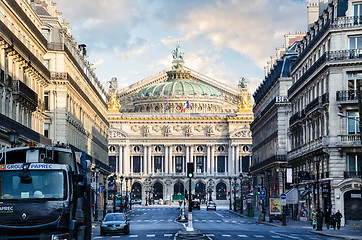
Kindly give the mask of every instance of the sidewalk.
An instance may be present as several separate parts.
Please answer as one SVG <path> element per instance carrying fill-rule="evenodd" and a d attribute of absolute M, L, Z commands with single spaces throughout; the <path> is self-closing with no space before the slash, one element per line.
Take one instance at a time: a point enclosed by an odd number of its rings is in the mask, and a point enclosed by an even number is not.
<path fill-rule="evenodd" d="M 311 225 L 309 221 L 299 221 L 291 220 L 291 219 L 287 222 L 287 226 L 282 226 L 281 222 L 277 221 L 273 221 L 271 224 L 269 221 L 269 216 L 266 216 L 265 221 L 258 221 L 258 219 L 259 215 L 255 215 L 254 217 L 249 217 L 233 211 L 228 211 L 232 213 L 246 218 L 253 218 L 258 223 L 276 227 L 285 228 L 300 228 L 304 229 L 310 233 L 323 236 L 337 238 L 342 239 L 346 239 L 350 240 L 354 239 L 358 240 L 362 240 L 362 234 L 359 226 L 357 227 L 347 226 L 343 227 L 342 226 L 340 230 L 327 229 L 324 224 L 323 227 L 323 231 L 316 231 Z"/>

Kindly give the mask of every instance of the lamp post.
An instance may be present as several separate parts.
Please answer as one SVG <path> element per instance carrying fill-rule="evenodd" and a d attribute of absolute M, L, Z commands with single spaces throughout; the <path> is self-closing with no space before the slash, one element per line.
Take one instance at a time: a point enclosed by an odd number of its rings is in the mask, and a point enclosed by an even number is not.
<path fill-rule="evenodd" d="M 125 199 L 125 204 L 126 212 L 128 209 L 128 199 L 129 201 L 128 194 L 128 182 L 129 178 L 127 176 L 125 179 L 126 190 Z"/>
<path fill-rule="evenodd" d="M 239 178 L 240 176 L 240 206 L 241 210 L 240 208 L 240 213 L 243 214 L 243 196 L 244 198 L 243 191 L 243 173 L 240 173 Z"/>
<path fill-rule="evenodd" d="M 237 179 L 238 178 L 234 177 L 233 189 L 234 199 L 234 211 L 236 211 L 236 199 L 237 185 Z"/>
<path fill-rule="evenodd" d="M 123 211 L 123 204 L 124 206 L 123 201 L 124 203 L 123 198 L 123 189 L 122 191 L 123 184 L 123 180 L 124 178 L 121 174 L 120 178 L 121 184 L 120 188 L 121 198 L 121 204 L 120 202 L 121 206 L 120 209 L 122 213 Z"/>
<path fill-rule="evenodd" d="M 132 210 L 132 191 L 133 193 L 132 189 L 133 191 L 132 186 L 132 179 L 133 181 L 132 177 L 129 177 L 130 183 L 130 210 Z"/>
<path fill-rule="evenodd" d="M 99 167 L 97 164 L 95 167 L 96 186 L 95 203 L 95 209 L 94 220 L 97 221 L 98 221 L 98 190 L 99 182 L 98 184 L 99 178 Z"/>
<path fill-rule="evenodd" d="M 11 144 L 11 148 L 17 147 L 16 146 L 18 143 L 19 135 L 16 129 L 14 128 L 10 128 L 12 129 L 8 132 L 9 136 L 9 143 Z"/>
<path fill-rule="evenodd" d="M 104 175 L 104 190 L 103 195 L 104 193 L 104 198 L 103 202 L 104 200 L 103 204 L 104 202 L 103 207 L 103 218 L 104 218 L 106 214 L 107 204 L 107 185 L 108 187 L 107 181 L 107 177 L 108 176 Z"/>
<path fill-rule="evenodd" d="M 231 201 L 231 197 L 232 183 L 231 182 L 232 178 L 231 177 L 227 178 L 229 179 L 229 183 L 230 187 L 229 191 L 230 199 L 229 198 L 230 201 L 229 206 L 229 210 L 232 210 L 231 204 L 232 206 Z"/>
<path fill-rule="evenodd" d="M 120 188 L 120 192 L 121 198 L 122 200 L 122 193 L 123 189 L 122 191 L 123 180 L 124 178 L 121 174 L 120 179 L 121 183 Z"/>
<path fill-rule="evenodd" d="M 284 166 L 281 167 L 282 173 L 282 179 L 283 189 L 283 193 L 285 193 L 285 179 L 286 167 Z M 286 222 L 286 205 L 283 205 L 282 220 L 282 226 L 286 226 L 287 225 Z"/>
<path fill-rule="evenodd" d="M 212 179 L 209 179 L 208 184 L 208 189 L 209 197 L 209 201 L 212 201 L 212 194 L 213 190 L 212 190 L 214 186 L 214 183 Z"/>
<path fill-rule="evenodd" d="M 317 198 L 317 226 L 316 230 L 318 231 L 322 231 L 323 220 L 320 207 L 320 197 L 319 180 L 319 165 L 320 161 L 319 156 L 318 157 L 316 153 L 314 156 L 314 161 L 316 164 L 316 180 Z"/>
<path fill-rule="evenodd" d="M 250 195 L 253 191 L 254 187 L 253 188 L 252 176 L 250 172 L 248 172 L 247 177 L 248 177 L 248 181 L 250 189 L 249 193 Z M 249 216 L 253 215 L 253 213 L 251 213 L 252 207 L 253 205 L 251 201 L 253 200 L 251 199 L 249 200 L 248 201 L 248 206 Z"/>
<path fill-rule="evenodd" d="M 267 196 L 263 197 L 262 202 L 262 209 L 261 213 L 263 214 L 262 221 L 265 221 L 265 201 L 266 197 Z M 265 191 L 264 184 L 264 179 L 265 175 L 264 173 L 260 173 L 261 181 L 262 192 L 263 191 Z"/>

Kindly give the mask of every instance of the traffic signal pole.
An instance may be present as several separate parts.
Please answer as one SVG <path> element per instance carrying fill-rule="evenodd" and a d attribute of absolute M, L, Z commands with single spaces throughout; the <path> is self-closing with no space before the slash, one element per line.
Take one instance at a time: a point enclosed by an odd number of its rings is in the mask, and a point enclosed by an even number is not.
<path fill-rule="evenodd" d="M 188 210 L 188 225 L 186 229 L 186 231 L 194 231 L 193 225 L 192 222 L 192 202 L 191 185 L 191 180 L 193 177 L 194 168 L 194 164 L 193 162 L 189 162 L 188 164 L 187 162 L 187 176 L 189 179 L 189 188 L 188 195 L 189 193 L 188 199 L 189 203 Z"/>

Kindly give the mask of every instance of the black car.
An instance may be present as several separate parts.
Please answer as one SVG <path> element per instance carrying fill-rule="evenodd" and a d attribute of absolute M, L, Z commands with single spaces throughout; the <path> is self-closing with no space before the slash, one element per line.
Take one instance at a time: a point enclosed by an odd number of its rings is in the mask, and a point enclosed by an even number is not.
<path fill-rule="evenodd" d="M 127 236 L 130 232 L 129 223 L 129 219 L 122 213 L 108 213 L 110 214 L 106 214 L 106 215 L 100 226 L 100 235 L 103 236 L 110 233 L 123 233 Z"/>
<path fill-rule="evenodd" d="M 197 209 L 200 210 L 200 202 L 196 200 L 194 200 L 193 203 L 193 209 Z"/>

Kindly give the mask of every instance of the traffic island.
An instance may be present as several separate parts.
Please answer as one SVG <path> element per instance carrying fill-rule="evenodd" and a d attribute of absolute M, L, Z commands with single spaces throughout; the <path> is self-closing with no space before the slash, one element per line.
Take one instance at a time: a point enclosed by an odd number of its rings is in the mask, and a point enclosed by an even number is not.
<path fill-rule="evenodd" d="M 187 231 L 186 229 L 183 229 L 179 231 L 178 232 L 176 235 L 178 237 L 185 238 L 198 237 L 202 237 L 203 235 L 203 233 L 196 229 L 195 229 L 191 231 Z"/>

